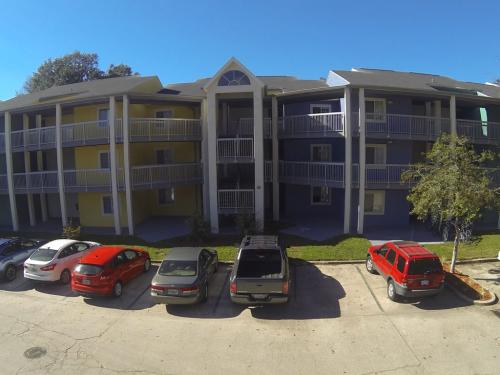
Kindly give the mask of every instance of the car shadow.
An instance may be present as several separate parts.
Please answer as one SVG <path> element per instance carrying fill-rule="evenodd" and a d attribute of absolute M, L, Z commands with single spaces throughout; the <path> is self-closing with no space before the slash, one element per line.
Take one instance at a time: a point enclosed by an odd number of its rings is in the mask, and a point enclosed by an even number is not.
<path fill-rule="evenodd" d="M 432 311 L 433 310 L 443 310 L 459 308 L 470 306 L 473 304 L 459 298 L 450 288 L 445 288 L 440 294 L 433 296 L 418 298 L 404 298 L 397 302 L 403 304 L 410 304 L 414 306 L 419 309 Z"/>

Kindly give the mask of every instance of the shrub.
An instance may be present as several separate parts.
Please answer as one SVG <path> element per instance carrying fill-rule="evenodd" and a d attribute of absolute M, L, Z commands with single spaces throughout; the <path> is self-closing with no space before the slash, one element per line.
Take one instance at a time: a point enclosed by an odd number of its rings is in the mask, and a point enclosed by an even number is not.
<path fill-rule="evenodd" d="M 240 214 L 235 217 L 235 222 L 239 230 L 241 235 L 244 236 L 254 234 L 256 233 L 256 225 L 255 216 L 251 214 Z"/>
<path fill-rule="evenodd" d="M 70 221 L 67 225 L 63 227 L 63 230 L 62 237 L 68 239 L 79 239 L 81 232 L 81 227 L 73 224 L 71 220 Z"/>
<path fill-rule="evenodd" d="M 192 239 L 199 240 L 199 241 L 204 240 L 208 238 L 210 234 L 210 227 L 209 223 L 205 220 L 203 216 L 199 214 L 192 215 L 187 221 L 191 231 L 191 235 Z"/>

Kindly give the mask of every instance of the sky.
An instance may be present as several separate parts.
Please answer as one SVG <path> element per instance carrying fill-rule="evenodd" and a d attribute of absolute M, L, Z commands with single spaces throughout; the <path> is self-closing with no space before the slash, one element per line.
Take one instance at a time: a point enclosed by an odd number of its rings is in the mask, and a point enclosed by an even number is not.
<path fill-rule="evenodd" d="M 221 0 L 217 1 L 161 0 L 89 0 L 55 1 L 0 0 L 0 100 L 7 100 L 20 92 L 26 79 L 46 60 L 76 51 L 94 52 L 99 55 L 101 70 L 112 64 L 126 63 L 142 75 L 157 75 L 163 83 L 187 82 L 212 75 L 233 55 L 257 75 L 291 75 L 307 79 L 325 78 L 330 69 L 350 69 L 354 67 L 365 67 L 440 74 L 467 81 L 486 82 L 500 77 L 500 0 L 329 0 Z"/>

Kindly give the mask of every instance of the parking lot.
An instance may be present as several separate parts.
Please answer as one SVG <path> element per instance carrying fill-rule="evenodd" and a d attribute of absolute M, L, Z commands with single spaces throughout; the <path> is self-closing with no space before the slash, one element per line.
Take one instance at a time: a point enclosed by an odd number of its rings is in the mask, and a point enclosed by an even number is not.
<path fill-rule="evenodd" d="M 69 286 L 30 283 L 20 276 L 12 283 L 0 282 L 0 313 L 0 358 L 3 374 L 29 373 L 34 374 L 114 374 L 122 372 L 144 374 L 254 373 L 259 374 L 359 374 L 378 373 L 401 374 L 472 374 L 497 374 L 500 362 L 500 315 L 498 306 L 469 306 L 446 289 L 440 296 L 420 301 L 410 300 L 395 304 L 387 299 L 384 280 L 378 276 L 368 274 L 362 265 L 315 265 L 307 263 L 293 263 L 292 268 L 291 300 L 287 305 L 249 308 L 231 304 L 228 293 L 229 266 L 222 266 L 210 286 L 208 303 L 195 306 L 172 306 L 152 305 L 149 296 L 149 285 L 155 269 L 126 286 L 120 299 L 99 298 L 91 299 L 74 295 Z"/>

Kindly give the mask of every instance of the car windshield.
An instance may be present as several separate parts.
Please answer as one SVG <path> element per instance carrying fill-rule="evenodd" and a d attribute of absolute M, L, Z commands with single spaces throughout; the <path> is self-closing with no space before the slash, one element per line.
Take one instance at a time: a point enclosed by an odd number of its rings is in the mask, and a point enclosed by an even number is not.
<path fill-rule="evenodd" d="M 428 273 L 438 272 L 442 272 L 442 266 L 439 259 L 433 258 L 425 258 L 423 259 L 418 259 L 412 260 L 409 264 L 408 274 L 413 275 L 420 275 Z"/>
<path fill-rule="evenodd" d="M 197 261 L 167 260 L 162 262 L 158 274 L 165 276 L 195 276 L 197 273 Z"/>
<path fill-rule="evenodd" d="M 75 267 L 74 271 L 80 274 L 85 275 L 95 275 L 101 272 L 104 269 L 101 267 L 96 265 L 86 264 L 77 264 Z"/>
<path fill-rule="evenodd" d="M 52 249 L 42 248 L 40 248 L 34 252 L 31 256 L 30 258 L 31 260 L 40 261 L 49 261 L 53 259 L 56 254 L 57 254 L 58 250 Z"/>

